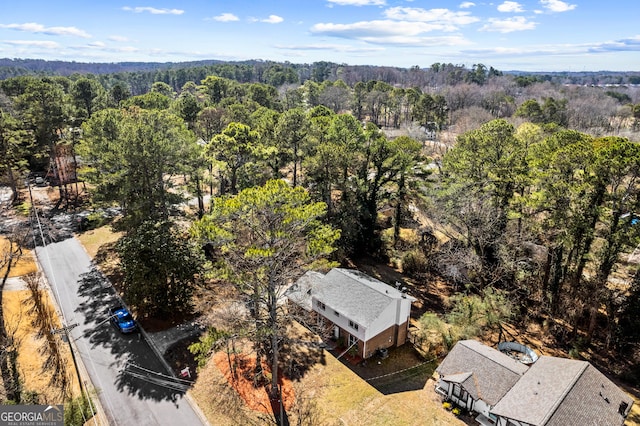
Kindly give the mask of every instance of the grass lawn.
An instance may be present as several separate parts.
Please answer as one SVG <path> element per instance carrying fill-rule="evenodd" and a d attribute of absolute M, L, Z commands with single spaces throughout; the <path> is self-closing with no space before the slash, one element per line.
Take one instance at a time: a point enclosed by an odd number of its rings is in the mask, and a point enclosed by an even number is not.
<path fill-rule="evenodd" d="M 288 413 L 290 424 L 337 425 L 392 425 L 396 426 L 409 425 L 464 425 L 464 423 L 442 407 L 440 400 L 433 390 L 434 381 L 423 379 L 423 388 L 401 392 L 391 392 L 387 386 L 382 392 L 357 374 L 330 353 L 325 351 L 321 361 L 311 367 L 299 381 L 295 382 L 296 404 Z M 248 411 L 240 398 L 227 383 L 212 361 L 199 374 L 191 394 L 205 414 L 212 425 L 251 424 L 264 424 L 264 419 L 260 413 Z M 408 371 L 399 375 L 392 379 L 387 379 L 387 384 L 393 381 L 401 382 L 416 375 L 415 371 Z M 431 368 L 419 370 L 423 374 L 433 372 Z"/>
<path fill-rule="evenodd" d="M 111 225 L 104 225 L 104 226 L 84 232 L 77 236 L 83 246 L 91 258 L 93 259 L 103 245 L 113 243 L 122 237 L 123 233 L 119 232 L 114 232 L 111 227 Z"/>

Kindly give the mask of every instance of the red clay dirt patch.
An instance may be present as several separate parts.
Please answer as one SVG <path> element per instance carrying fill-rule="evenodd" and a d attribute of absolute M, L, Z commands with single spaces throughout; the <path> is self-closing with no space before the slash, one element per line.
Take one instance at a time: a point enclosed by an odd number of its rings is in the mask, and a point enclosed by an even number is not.
<path fill-rule="evenodd" d="M 267 414 L 272 414 L 271 402 L 267 390 L 268 384 L 260 384 L 256 387 L 254 384 L 253 377 L 255 369 L 255 358 L 240 354 L 238 355 L 231 355 L 231 363 L 235 362 L 236 366 L 237 379 L 234 379 L 229 365 L 229 361 L 225 352 L 218 352 L 213 356 L 213 360 L 216 366 L 226 378 L 229 384 L 239 395 L 250 409 Z M 281 388 L 282 398 L 283 404 L 285 411 L 290 410 L 295 401 L 293 383 L 287 378 L 280 376 L 278 382 Z M 266 365 L 263 365 L 263 371 L 269 371 Z"/>

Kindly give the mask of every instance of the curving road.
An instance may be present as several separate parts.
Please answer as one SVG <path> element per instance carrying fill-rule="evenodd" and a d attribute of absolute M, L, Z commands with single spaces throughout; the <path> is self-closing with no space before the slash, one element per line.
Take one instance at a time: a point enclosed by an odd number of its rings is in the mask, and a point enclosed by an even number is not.
<path fill-rule="evenodd" d="M 171 377 L 161 361 L 141 333 L 122 335 L 108 322 L 108 308 L 118 303 L 112 287 L 96 268 L 78 240 L 70 238 L 60 242 L 49 244 L 46 248 L 38 247 L 36 253 L 68 326 L 72 326 L 69 333 L 86 368 L 110 425 L 203 425 L 202 421 L 185 396 L 185 385 L 178 380 Z"/>

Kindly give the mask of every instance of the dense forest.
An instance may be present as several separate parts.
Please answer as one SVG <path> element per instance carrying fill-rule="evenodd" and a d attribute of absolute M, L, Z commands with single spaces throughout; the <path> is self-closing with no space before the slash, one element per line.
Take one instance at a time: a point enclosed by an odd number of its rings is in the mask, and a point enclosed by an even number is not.
<path fill-rule="evenodd" d="M 242 82 L 264 83 L 278 86 L 286 82 L 301 84 L 310 79 L 320 83 L 326 80 L 340 79 L 351 85 L 359 81 L 378 80 L 393 85 L 416 86 L 454 84 L 464 80 L 469 71 L 462 65 L 436 63 L 423 70 L 417 65 L 408 69 L 404 68 L 373 66 L 358 66 L 326 62 L 317 62 L 310 64 L 283 63 L 257 60 L 238 62 L 228 62 L 213 60 L 174 63 L 130 62 L 108 63 L 90 63 L 28 59 L 18 59 L 0 58 L 0 80 L 25 75 L 52 76 L 68 76 L 90 74 L 98 76 L 112 74 L 109 78 L 100 81 L 105 85 L 114 80 L 128 80 L 134 94 L 140 94 L 149 90 L 154 81 L 162 81 L 171 85 L 176 92 L 188 81 L 199 81 L 210 75 L 216 75 Z M 640 72 L 591 71 L 577 72 L 538 72 L 506 71 L 502 70 L 500 74 L 533 78 L 537 81 L 561 84 L 584 85 L 640 85 Z M 433 76 L 445 70 L 448 75 L 444 81 Z M 492 75 L 494 70 L 489 70 Z"/>
<path fill-rule="evenodd" d="M 640 277 L 629 255 L 640 243 L 640 87 L 636 87 L 638 74 L 508 74 L 478 63 L 470 69 L 450 64 L 434 64 L 425 69 L 351 66 L 323 63 L 300 65 L 263 62 L 168 65 L 145 70 L 146 64 L 81 67 L 64 63 L 34 65 L 18 61 L 2 67 L 0 86 L 0 168 L 3 184 L 12 187 L 14 204 L 18 205 L 25 176 L 44 175 L 57 186 L 68 208 L 77 202 L 70 184 L 81 178 L 92 190 L 89 206 L 118 205 L 123 216 L 116 226 L 125 233 L 117 248 L 121 256 L 127 302 L 146 315 L 168 316 L 195 309 L 192 298 L 206 276 L 235 283 L 239 299 L 249 301 L 259 352 L 277 356 L 282 329 L 273 285 L 283 285 L 323 258 L 339 263 L 365 256 L 392 263 L 422 283 L 437 275 L 466 298 L 455 313 L 479 299 L 488 317 L 499 311 L 500 318 L 525 325 L 537 321 L 551 325 L 548 331 L 568 348 L 596 347 L 617 353 L 640 355 Z M 631 384 L 640 382 L 640 363 L 618 372 Z M 190 215 L 177 207 L 189 197 L 197 199 L 197 209 Z M 73 156 L 73 170 L 63 172 L 62 160 Z M 412 244 L 402 236 L 412 228 L 418 237 Z M 512 309 L 490 309 L 497 302 Z M 246 212 L 261 227 L 252 227 Z M 462 327 L 456 338 L 468 336 Z M 271 239 L 259 240 L 263 230 Z"/>

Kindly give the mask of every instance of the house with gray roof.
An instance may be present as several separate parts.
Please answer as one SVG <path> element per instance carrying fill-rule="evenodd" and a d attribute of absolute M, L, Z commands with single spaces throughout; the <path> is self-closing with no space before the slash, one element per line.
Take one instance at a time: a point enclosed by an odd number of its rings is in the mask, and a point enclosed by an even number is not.
<path fill-rule="evenodd" d="M 465 340 L 457 343 L 436 370 L 439 376 L 435 391 L 456 404 L 478 414 L 475 420 L 484 425 L 513 426 L 530 426 L 591 425 L 596 426 L 623 425 L 633 403 L 631 398 L 588 362 L 547 356 L 541 356 L 530 367 L 497 350 L 472 340 Z"/>
<path fill-rule="evenodd" d="M 325 275 L 311 270 L 286 291 L 288 299 L 296 305 L 312 314 L 320 328 L 329 329 L 333 338 L 349 348 L 357 348 L 357 354 L 364 359 L 375 354 L 377 350 L 402 345 L 407 340 L 411 305 L 416 299 L 408 295 L 402 290 L 387 284 L 357 270 L 334 268 Z"/>

